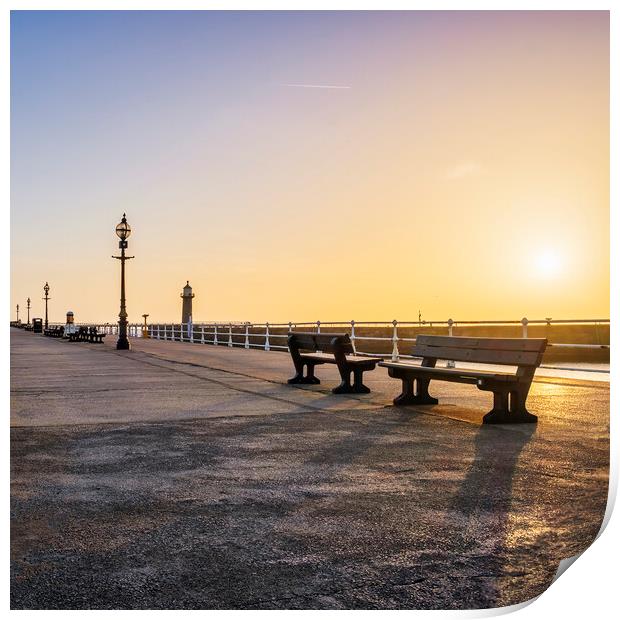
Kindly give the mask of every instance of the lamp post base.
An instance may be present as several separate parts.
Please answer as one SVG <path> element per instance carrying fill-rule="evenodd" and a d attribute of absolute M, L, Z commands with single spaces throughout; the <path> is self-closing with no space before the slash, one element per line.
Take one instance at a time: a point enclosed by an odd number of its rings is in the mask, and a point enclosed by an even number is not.
<path fill-rule="evenodd" d="M 116 349 L 119 350 L 130 350 L 131 348 L 130 344 L 127 338 L 125 337 L 121 337 L 117 340 Z"/>

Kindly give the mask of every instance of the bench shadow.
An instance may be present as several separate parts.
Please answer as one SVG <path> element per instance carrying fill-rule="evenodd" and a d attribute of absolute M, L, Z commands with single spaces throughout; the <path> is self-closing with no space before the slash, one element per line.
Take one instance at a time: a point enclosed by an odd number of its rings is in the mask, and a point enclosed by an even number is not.
<path fill-rule="evenodd" d="M 475 436 L 473 461 L 463 481 L 448 507 L 445 524 L 448 535 L 458 540 L 458 545 L 462 550 L 460 561 L 465 579 L 482 579 L 488 602 L 500 604 L 510 604 L 501 600 L 502 593 L 497 580 L 509 578 L 520 579 L 527 573 L 527 566 L 516 565 L 514 549 L 509 543 L 511 532 L 512 490 L 519 457 L 536 431 L 536 426 L 527 424 L 501 427 L 481 426 Z"/>

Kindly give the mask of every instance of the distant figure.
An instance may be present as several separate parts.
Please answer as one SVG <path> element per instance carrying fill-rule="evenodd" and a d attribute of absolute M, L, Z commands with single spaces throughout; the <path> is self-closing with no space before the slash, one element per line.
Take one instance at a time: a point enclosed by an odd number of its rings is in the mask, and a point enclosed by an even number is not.
<path fill-rule="evenodd" d="M 183 293 L 180 295 L 183 301 L 182 306 L 182 324 L 188 324 L 192 315 L 192 301 L 195 296 L 192 291 L 192 288 L 189 284 L 188 280 L 186 285 L 183 289 Z"/>

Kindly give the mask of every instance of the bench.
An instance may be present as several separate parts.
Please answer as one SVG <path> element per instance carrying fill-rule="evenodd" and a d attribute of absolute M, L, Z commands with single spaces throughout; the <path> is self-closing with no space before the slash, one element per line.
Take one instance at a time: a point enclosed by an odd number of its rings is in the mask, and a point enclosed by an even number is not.
<path fill-rule="evenodd" d="M 353 393 L 369 393 L 370 389 L 363 384 L 363 372 L 373 370 L 382 357 L 366 357 L 353 355 L 354 349 L 348 334 L 328 334 L 296 332 L 291 332 L 288 337 L 288 345 L 296 372 L 295 376 L 288 380 L 288 384 L 320 384 L 319 380 L 313 372 L 316 365 L 329 363 L 337 365 L 341 378 L 341 383 L 331 391 L 336 394 Z M 304 365 L 307 369 L 304 377 Z M 351 383 L 351 374 L 353 374 L 353 383 Z"/>
<path fill-rule="evenodd" d="M 79 342 L 88 340 L 88 328 L 83 326 L 79 327 L 77 331 L 68 334 L 68 338 L 69 342 Z"/>
<path fill-rule="evenodd" d="M 483 424 L 537 422 L 537 417 L 526 410 L 526 401 L 535 370 L 540 365 L 547 343 L 547 339 L 449 337 L 441 336 L 419 335 L 411 355 L 423 358 L 421 366 L 403 362 L 384 361 L 378 365 L 388 368 L 389 377 L 402 379 L 402 393 L 393 401 L 395 405 L 414 405 L 437 404 L 438 400 L 429 395 L 428 387 L 431 380 L 439 380 L 473 384 L 479 389 L 493 392 L 493 409 L 483 417 Z M 469 370 L 454 368 L 435 368 L 438 359 L 487 364 L 517 366 L 516 372 L 497 372 L 490 370 Z"/>
<path fill-rule="evenodd" d="M 59 326 L 55 327 L 50 327 L 44 330 L 44 335 L 49 337 L 62 338 L 64 333 L 64 326 Z"/>
<path fill-rule="evenodd" d="M 95 327 L 91 327 L 88 331 L 88 341 L 92 343 L 103 343 L 103 339 L 106 335 L 102 333 L 98 333 L 97 328 Z"/>

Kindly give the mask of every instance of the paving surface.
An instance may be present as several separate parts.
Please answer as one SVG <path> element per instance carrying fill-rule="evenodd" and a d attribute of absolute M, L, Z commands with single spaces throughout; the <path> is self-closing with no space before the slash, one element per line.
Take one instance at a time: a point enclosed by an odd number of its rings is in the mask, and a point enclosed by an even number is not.
<path fill-rule="evenodd" d="M 490 409 L 491 396 L 470 386 L 437 382 L 430 387 L 440 406 L 391 407 L 399 386 L 381 368 L 368 376 L 369 396 L 333 396 L 329 391 L 338 381 L 333 367 L 317 368 L 323 384 L 298 388 L 283 384 L 293 372 L 288 354 L 136 339 L 132 352 L 116 352 L 112 346 L 61 341 L 11 329 L 11 400 L 11 599 L 13 608 L 492 608 L 525 601 L 547 589 L 560 560 L 584 550 L 597 534 L 606 506 L 609 451 L 609 385 L 551 378 L 534 382 L 527 405 L 540 416 L 538 425 L 480 426 L 481 416 Z"/>

